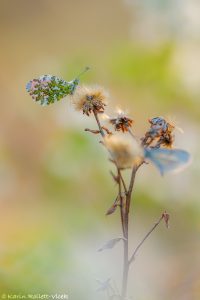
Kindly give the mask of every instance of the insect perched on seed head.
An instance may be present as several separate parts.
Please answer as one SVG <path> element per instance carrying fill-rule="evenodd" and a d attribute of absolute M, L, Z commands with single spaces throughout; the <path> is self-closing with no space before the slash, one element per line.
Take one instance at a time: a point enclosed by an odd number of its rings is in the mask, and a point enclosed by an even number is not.
<path fill-rule="evenodd" d="M 79 79 L 82 74 L 86 72 L 90 68 L 86 67 L 83 72 L 82 72 L 73 80 L 68 82 L 56 76 L 50 75 L 43 75 L 36 79 L 34 79 L 28 82 L 26 86 L 26 89 L 31 96 L 32 96 L 33 100 L 44 106 L 54 103 L 62 99 L 66 96 L 68 95 L 72 95 L 74 92 L 79 83 Z"/>

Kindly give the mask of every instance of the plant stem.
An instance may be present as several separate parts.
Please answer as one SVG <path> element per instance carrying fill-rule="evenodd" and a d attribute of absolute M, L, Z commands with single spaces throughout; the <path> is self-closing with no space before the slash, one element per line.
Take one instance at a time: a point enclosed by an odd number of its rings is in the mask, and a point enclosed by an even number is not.
<path fill-rule="evenodd" d="M 121 222 L 123 234 L 124 240 L 125 242 L 126 236 L 125 221 L 124 217 L 125 217 L 124 209 L 125 205 L 124 202 L 124 198 L 122 194 L 121 185 L 121 176 L 122 178 L 120 171 L 120 169 L 116 166 L 117 167 L 118 177 L 118 186 L 119 192 L 120 204 L 120 208 Z"/>
<path fill-rule="evenodd" d="M 129 261 L 129 267 L 130 265 L 134 259 L 141 246 L 142 246 L 145 241 L 149 236 L 155 229 L 160 223 L 164 217 L 163 213 L 162 215 L 159 219 L 154 225 L 148 232 L 142 240 L 135 249 Z"/>
<path fill-rule="evenodd" d="M 127 292 L 128 280 L 129 268 L 128 251 L 128 235 L 127 237 L 124 241 L 124 254 L 123 271 L 122 288 L 121 295 L 121 299 L 124 300 L 126 299 Z"/>
<path fill-rule="evenodd" d="M 127 196 L 126 206 L 127 214 L 129 214 L 130 205 L 132 193 L 135 180 L 135 176 L 138 168 L 138 166 L 134 166 L 132 169 L 131 177 L 129 186 Z"/>
<path fill-rule="evenodd" d="M 124 249 L 123 266 L 123 275 L 122 282 L 121 299 L 124 300 L 125 300 L 127 292 L 128 279 L 129 267 L 128 249 L 128 244 L 129 242 L 128 237 L 129 239 L 128 232 L 128 217 L 127 210 L 125 210 L 125 215 L 124 222 L 125 220 L 124 229 Z"/>
<path fill-rule="evenodd" d="M 94 115 L 99 128 L 100 133 L 104 139 L 105 135 L 105 134 L 100 123 L 97 112 L 94 110 L 93 109 L 93 113 Z"/>
<path fill-rule="evenodd" d="M 121 300 L 125 300 L 127 295 L 128 278 L 129 272 L 129 256 L 128 252 L 129 240 L 129 212 L 131 200 L 132 193 L 135 179 L 135 176 L 136 172 L 140 165 L 138 166 L 134 166 L 132 170 L 131 177 L 128 189 L 127 190 L 126 184 L 124 180 L 120 170 L 117 166 L 115 163 L 117 169 L 118 179 L 118 195 L 120 198 L 120 207 L 121 223 L 123 235 L 124 239 L 123 238 L 124 244 L 123 267 L 122 283 L 121 292 Z M 94 109 L 93 113 L 97 123 L 99 130 L 100 133 L 103 139 L 105 138 L 105 134 L 102 127 L 96 111 Z M 125 197 L 122 193 L 122 185 L 125 193 Z"/>
<path fill-rule="evenodd" d="M 132 170 L 131 177 L 128 190 L 126 194 L 125 213 L 124 219 L 125 223 L 124 226 L 125 230 L 124 241 L 124 252 L 123 271 L 122 288 L 121 295 L 121 299 L 124 300 L 126 299 L 128 282 L 129 268 L 129 257 L 128 253 L 129 237 L 129 211 L 130 207 L 131 199 L 134 183 L 136 171 L 137 171 L 138 167 L 134 166 Z"/>
<path fill-rule="evenodd" d="M 119 171 L 119 175 L 121 179 L 122 184 L 124 189 L 125 194 L 127 195 L 128 191 L 126 185 L 126 184 L 120 170 Z"/>

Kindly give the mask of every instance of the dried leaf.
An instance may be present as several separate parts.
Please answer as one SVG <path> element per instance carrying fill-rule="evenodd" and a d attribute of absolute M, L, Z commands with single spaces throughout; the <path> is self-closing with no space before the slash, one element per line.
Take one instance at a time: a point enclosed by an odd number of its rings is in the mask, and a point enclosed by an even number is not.
<path fill-rule="evenodd" d="M 108 278 L 108 279 L 102 282 L 103 281 L 97 280 L 97 281 L 100 286 L 96 291 L 100 292 L 98 291 L 104 291 L 109 289 L 110 287 L 110 278 Z"/>
<path fill-rule="evenodd" d="M 118 184 L 119 182 L 119 176 L 116 176 L 111 170 L 110 173 L 114 181 Z M 113 162 L 113 161 L 112 160 L 112 162 Z"/>
<path fill-rule="evenodd" d="M 85 128 L 85 132 L 86 131 L 90 132 L 94 134 L 99 134 L 101 132 L 98 130 L 94 130 L 87 128 Z"/>
<path fill-rule="evenodd" d="M 117 243 L 124 238 L 115 238 L 110 240 L 104 245 L 104 246 L 97 250 L 100 251 L 98 252 L 108 249 L 112 249 L 115 245 Z"/>
<path fill-rule="evenodd" d="M 116 204 L 114 204 L 107 210 L 106 215 L 110 215 L 114 213 L 118 205 Z"/>
<path fill-rule="evenodd" d="M 165 211 L 162 215 L 163 218 L 165 222 L 166 227 L 169 228 L 169 221 L 170 215 Z"/>
<path fill-rule="evenodd" d="M 106 128 L 108 127 L 102 126 L 102 128 L 105 132 L 106 131 L 107 134 L 110 135 L 112 134 L 112 132 L 108 130 L 110 129 Z"/>
<path fill-rule="evenodd" d="M 114 213 L 118 205 L 119 199 L 118 195 L 116 199 L 114 202 L 111 207 L 107 210 L 106 215 L 109 215 Z"/>

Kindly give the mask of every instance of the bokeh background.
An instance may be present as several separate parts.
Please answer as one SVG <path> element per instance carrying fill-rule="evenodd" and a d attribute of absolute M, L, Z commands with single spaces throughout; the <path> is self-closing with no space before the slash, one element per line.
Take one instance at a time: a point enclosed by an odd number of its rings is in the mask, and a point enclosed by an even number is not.
<path fill-rule="evenodd" d="M 188 169 L 179 174 L 161 177 L 156 169 L 150 165 L 142 167 L 138 173 L 134 194 L 134 205 L 131 209 L 131 244 L 133 249 L 165 209 L 170 215 L 170 230 L 162 224 L 145 244 L 136 259 L 130 274 L 129 295 L 135 300 L 200 300 L 200 211 L 199 186 L 200 174 L 199 143 L 200 97 L 200 4 L 198 0 L 100 0 L 35 0 L 0 0 L 0 85 L 1 89 L 0 172 L 0 293 L 21 294 L 64 293 L 69 295 L 69 299 L 95 300 L 106 299 L 106 295 L 95 290 L 99 288 L 97 279 L 104 281 L 109 277 L 119 289 L 122 264 L 122 245 L 118 244 L 114 249 L 101 252 L 96 251 L 108 240 L 121 235 L 118 213 L 107 218 L 104 214 L 115 198 L 116 188 L 109 174 L 112 167 L 96 136 L 84 132 L 85 127 L 96 128 L 93 120 L 74 111 L 72 106 L 67 99 L 48 107 L 42 107 L 33 102 L 25 90 L 25 85 L 30 79 L 45 74 L 54 74 L 70 81 L 88 64 L 92 69 L 82 79 L 83 83 L 103 85 L 109 91 L 111 103 L 107 111 L 112 114 L 117 106 L 128 111 L 135 121 L 134 130 L 137 136 L 142 136 L 148 127 L 147 119 L 156 116 L 168 116 L 176 121 L 176 125 L 184 130 L 184 135 L 176 130 L 176 145 L 191 152 L 193 162 Z"/>

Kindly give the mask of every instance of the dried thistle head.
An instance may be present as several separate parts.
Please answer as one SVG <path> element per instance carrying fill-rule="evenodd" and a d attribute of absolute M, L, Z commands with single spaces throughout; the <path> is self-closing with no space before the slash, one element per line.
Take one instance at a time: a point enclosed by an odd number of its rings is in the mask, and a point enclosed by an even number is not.
<path fill-rule="evenodd" d="M 131 127 L 133 122 L 133 120 L 127 116 L 126 116 L 124 112 L 120 111 L 116 117 L 110 119 L 110 123 L 113 125 L 115 130 L 118 131 L 122 131 L 123 133 L 128 131 L 129 127 Z"/>
<path fill-rule="evenodd" d="M 175 127 L 173 127 L 175 126 L 169 123 L 167 123 L 167 127 L 166 129 L 161 135 L 157 143 L 157 147 L 162 147 L 160 146 L 167 148 L 172 148 L 173 143 L 174 141 L 174 137 L 173 132 Z"/>
<path fill-rule="evenodd" d="M 141 148 L 135 140 L 123 136 L 117 135 L 106 136 L 104 144 L 110 153 L 111 157 L 119 168 L 122 169 L 132 168 L 134 164 L 138 164 L 141 160 L 143 156 L 143 152 Z"/>
<path fill-rule="evenodd" d="M 155 131 L 157 134 L 161 134 L 161 133 L 166 131 L 167 129 L 167 121 L 162 117 L 156 117 L 148 120 L 151 125 L 150 124 L 151 129 Z"/>
<path fill-rule="evenodd" d="M 154 148 L 159 148 L 162 146 L 167 148 L 171 148 L 174 140 L 173 131 L 175 127 L 164 119 L 163 117 L 156 117 L 154 118 L 149 120 L 150 125 L 150 129 L 146 132 L 145 136 L 142 140 L 142 144 L 145 148 L 146 147 L 150 146 Z"/>
<path fill-rule="evenodd" d="M 81 111 L 88 116 L 94 111 L 94 112 L 99 113 L 103 113 L 106 105 L 107 95 L 103 88 L 96 86 L 97 87 L 80 86 L 75 92 L 73 96 L 73 103 L 77 111 Z"/>

